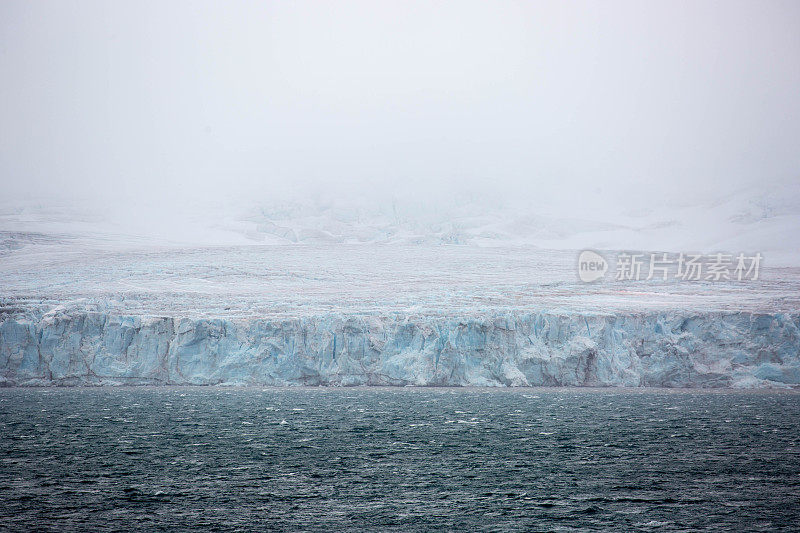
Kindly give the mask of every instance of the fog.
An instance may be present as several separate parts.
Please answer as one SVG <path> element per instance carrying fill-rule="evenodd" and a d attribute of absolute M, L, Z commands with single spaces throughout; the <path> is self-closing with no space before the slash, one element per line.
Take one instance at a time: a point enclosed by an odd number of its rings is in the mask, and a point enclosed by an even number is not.
<path fill-rule="evenodd" d="M 462 193 L 516 203 L 551 202 L 564 208 L 598 201 L 611 208 L 712 197 L 751 187 L 766 188 L 798 180 L 800 167 L 800 3 L 794 2 L 390 2 L 34 2 L 7 0 L 0 4 L 0 180 L 5 201 L 52 200 L 82 206 L 184 207 L 219 200 L 248 203 L 312 195 L 336 198 L 422 198 L 435 203 Z"/>

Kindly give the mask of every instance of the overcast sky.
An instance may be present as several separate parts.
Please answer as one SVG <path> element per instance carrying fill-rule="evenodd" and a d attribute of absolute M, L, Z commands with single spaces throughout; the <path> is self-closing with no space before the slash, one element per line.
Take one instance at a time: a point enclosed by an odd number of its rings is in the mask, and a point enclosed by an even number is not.
<path fill-rule="evenodd" d="M 0 185 L 6 198 L 37 196 L 108 198 L 157 196 L 192 200 L 225 195 L 250 199 L 316 191 L 331 195 L 365 193 L 440 195 L 463 187 L 500 191 L 515 199 L 566 198 L 588 194 L 652 195 L 655 202 L 670 191 L 702 195 L 752 185 L 800 179 L 800 1 L 583 2 L 168 2 L 2 1 L 0 7 Z"/>

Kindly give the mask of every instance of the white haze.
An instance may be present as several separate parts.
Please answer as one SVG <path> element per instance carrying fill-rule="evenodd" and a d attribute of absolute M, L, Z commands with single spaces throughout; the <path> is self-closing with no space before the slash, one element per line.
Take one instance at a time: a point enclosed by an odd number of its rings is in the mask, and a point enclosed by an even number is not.
<path fill-rule="evenodd" d="M 35 2 L 7 0 L 0 4 L 0 181 L 2 205 L 68 206 L 72 212 L 101 212 L 131 224 L 164 229 L 187 224 L 189 214 L 222 205 L 224 212 L 310 198 L 356 205 L 400 201 L 429 208 L 466 201 L 477 212 L 507 209 L 558 218 L 576 218 L 593 209 L 604 222 L 617 223 L 625 213 L 669 209 L 659 220 L 680 217 L 684 205 L 714 206 L 738 197 L 762 199 L 761 193 L 796 189 L 800 171 L 800 3 L 792 1 L 590 2 Z M 766 214 L 799 218 L 798 196 L 779 195 L 778 207 L 765 206 Z M 682 239 L 719 228 L 682 228 L 668 244 L 679 247 Z M 765 243 L 790 237 L 761 229 Z M 742 216 L 736 207 L 720 216 Z M 706 242 L 724 243 L 724 234 Z"/>

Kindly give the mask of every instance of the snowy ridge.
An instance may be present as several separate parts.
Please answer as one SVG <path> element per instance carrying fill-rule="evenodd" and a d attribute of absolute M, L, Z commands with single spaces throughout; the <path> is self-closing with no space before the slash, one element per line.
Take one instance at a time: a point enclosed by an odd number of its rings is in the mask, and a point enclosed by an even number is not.
<path fill-rule="evenodd" d="M 574 196 L 558 201 L 498 199 L 488 192 L 416 195 L 371 198 L 351 197 L 296 197 L 227 201 L 186 205 L 152 203 L 93 206 L 77 201 L 66 205 L 41 201 L 0 200 L 0 250 L 44 242 L 42 238 L 76 241 L 110 250 L 135 246 L 231 246 L 302 245 L 316 246 L 345 245 L 466 245 L 480 247 L 516 246 L 574 251 L 584 249 L 625 250 L 761 252 L 773 266 L 800 266 L 800 182 L 732 191 L 709 198 L 665 199 L 656 202 L 620 201 L 618 191 L 594 192 L 581 203 Z"/>
<path fill-rule="evenodd" d="M 547 204 L 521 204 L 488 200 L 484 197 L 467 195 L 441 200 L 411 199 L 374 202 L 310 201 L 263 205 L 240 217 L 239 231 L 252 241 L 268 243 L 364 243 L 409 244 L 466 244 L 482 246 L 519 245 L 561 250 L 589 248 L 614 249 L 715 250 L 759 250 L 786 264 L 798 264 L 796 248 L 800 243 L 795 230 L 800 222 L 800 185 L 785 185 L 778 189 L 743 190 L 688 204 L 667 201 L 648 207 L 632 201 L 629 207 L 619 209 L 611 197 L 598 193 L 588 205 L 577 204 L 573 198 L 568 205 Z"/>
<path fill-rule="evenodd" d="M 796 313 L 704 313 L 654 312 L 610 314 L 507 313 L 474 318 L 415 316 L 361 316 L 327 315 L 280 320 L 147 317 L 53 311 L 42 316 L 6 308 L 0 319 L 0 381 L 6 385 L 118 385 L 123 384 L 274 385 L 558 386 L 703 387 L 791 387 L 800 385 L 800 315 Z"/>

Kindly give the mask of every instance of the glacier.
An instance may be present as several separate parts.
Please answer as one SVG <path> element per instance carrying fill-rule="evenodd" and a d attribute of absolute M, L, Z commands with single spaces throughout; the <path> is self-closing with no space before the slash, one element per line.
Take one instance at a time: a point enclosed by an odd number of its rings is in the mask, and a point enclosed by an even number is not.
<path fill-rule="evenodd" d="M 678 280 L 619 281 L 610 276 L 594 283 L 581 283 L 576 274 L 577 252 L 505 245 L 492 246 L 343 244 L 236 246 L 156 245 L 150 242 L 126 241 L 100 235 L 23 232 L 0 233 L 0 386 L 125 385 L 355 386 L 359 385 L 432 386 L 800 387 L 800 268 L 766 266 L 757 281 L 682 282 Z"/>
<path fill-rule="evenodd" d="M 288 318 L 189 318 L 120 315 L 59 309 L 44 313 L 5 307 L 0 310 L 0 385 L 210 385 L 285 386 L 289 385 L 504 386 L 737 387 L 792 387 L 800 385 L 800 313 L 719 312 L 693 313 L 666 311 L 611 313 L 506 312 L 477 317 L 409 315 L 381 316 L 334 314 Z"/>

